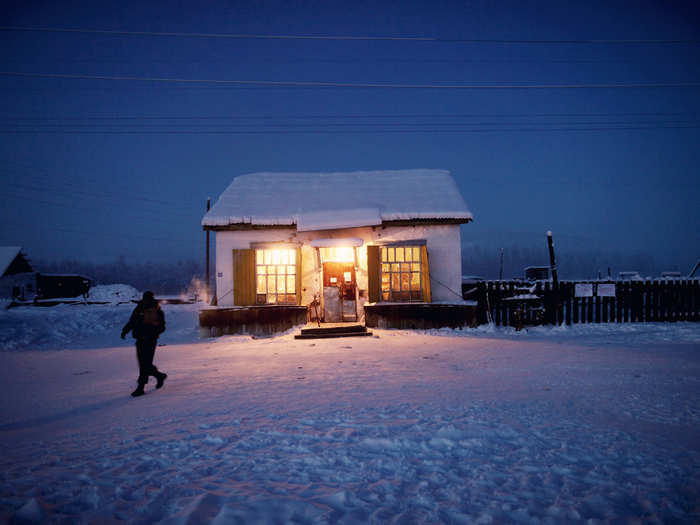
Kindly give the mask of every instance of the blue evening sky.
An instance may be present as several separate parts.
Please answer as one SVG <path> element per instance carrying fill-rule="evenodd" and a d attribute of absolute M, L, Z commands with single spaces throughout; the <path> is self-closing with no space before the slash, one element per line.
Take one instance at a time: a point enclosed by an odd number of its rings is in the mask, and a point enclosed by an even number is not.
<path fill-rule="evenodd" d="M 214 201 L 236 175 L 257 171 L 332 171 L 424 168 L 450 169 L 476 220 L 463 228 L 464 242 L 484 245 L 545 243 L 545 231 L 553 230 L 557 241 L 580 250 L 613 250 L 653 254 L 686 271 L 700 254 L 698 167 L 700 163 L 700 17 L 695 2 L 520 2 L 272 2 L 127 2 L 4 2 L 0 19 L 0 153 L 1 245 L 21 245 L 34 260 L 72 258 L 106 261 L 122 255 L 131 261 L 203 258 L 204 245 L 200 222 L 208 196 Z M 407 39 L 335 39 L 259 38 L 269 36 L 411 37 Z M 283 82 L 279 85 L 200 82 L 207 80 Z"/>

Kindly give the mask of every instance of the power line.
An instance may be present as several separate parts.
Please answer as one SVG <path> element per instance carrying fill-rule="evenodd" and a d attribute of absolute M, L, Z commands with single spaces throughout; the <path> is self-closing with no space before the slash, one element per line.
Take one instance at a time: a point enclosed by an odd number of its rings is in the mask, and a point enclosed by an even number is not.
<path fill-rule="evenodd" d="M 364 64 L 371 63 L 394 63 L 457 64 L 502 63 L 506 64 L 529 63 L 538 63 L 585 64 L 631 63 L 636 61 L 630 58 L 620 59 L 606 59 L 587 58 L 578 59 L 574 58 L 568 59 L 521 58 L 507 59 L 454 59 L 371 57 L 356 58 L 255 58 L 256 63 L 265 62 L 295 64 L 293 63 L 334 63 L 345 64 L 360 63 Z M 103 58 L 97 57 L 81 59 L 71 58 L 51 59 L 51 63 L 105 63 L 132 64 L 134 59 L 120 58 Z M 223 57 L 219 59 L 149 59 L 148 63 L 189 64 L 215 64 L 231 60 Z M 4 62 L 18 62 L 25 65 L 32 63 L 36 64 L 46 62 L 41 60 L 30 61 L 25 58 L 7 58 Z"/>
<path fill-rule="evenodd" d="M 414 42 L 490 44 L 631 44 L 699 44 L 700 40 L 694 39 L 482 39 L 448 38 L 424 36 L 362 35 L 316 35 L 294 34 L 255 34 L 233 33 L 201 33 L 137 31 L 119 30 L 106 30 L 78 28 L 32 27 L 0 26 L 1 31 L 93 34 L 117 36 L 181 37 L 192 38 L 239 39 L 280 40 L 344 41 L 391 41 Z"/>
<path fill-rule="evenodd" d="M 134 238 L 144 240 L 163 242 L 175 242 L 181 244 L 191 244 L 198 241 L 191 239 L 179 239 L 151 237 L 115 232 L 111 233 L 106 233 L 102 230 L 98 232 L 91 232 L 80 230 L 71 229 L 52 226 L 46 226 L 42 225 L 39 229 L 43 230 L 58 231 L 68 233 L 72 233 L 94 237 L 98 235 L 102 238 L 112 238 L 116 236 Z M 4 222 L 3 226 L 26 229 L 28 225 L 24 225 L 12 222 Z"/>
<path fill-rule="evenodd" d="M 567 127 L 477 128 L 451 129 L 440 128 L 426 129 L 384 129 L 380 128 L 360 129 L 311 129 L 304 129 L 286 130 L 282 129 L 262 130 L 122 130 L 72 130 L 46 129 L 0 130 L 0 134 L 54 134 L 77 135 L 236 135 L 255 135 L 334 134 L 396 134 L 400 133 L 409 134 L 429 133 L 433 134 L 446 133 L 478 133 L 521 132 L 603 131 L 692 129 L 699 129 L 700 125 L 623 125 L 619 126 Z"/>
<path fill-rule="evenodd" d="M 35 73 L 0 71 L 0 75 L 17 77 L 84 80 L 136 81 L 143 82 L 172 83 L 184 83 L 188 84 L 203 83 L 222 85 L 243 86 L 337 88 L 386 89 L 420 89 L 443 90 L 522 90 L 545 89 L 618 89 L 673 88 L 695 88 L 700 87 L 700 83 L 696 82 L 682 83 L 667 82 L 645 83 L 601 83 L 579 84 L 414 84 L 392 83 L 364 83 L 317 81 L 281 81 L 247 80 L 203 79 L 193 79 L 158 77 L 143 77 L 71 74 Z"/>
<path fill-rule="evenodd" d="M 78 188 L 71 191 L 69 195 L 73 197 L 77 194 L 101 198 L 112 196 L 112 201 L 124 206 L 122 198 L 127 198 L 129 203 L 140 201 L 149 204 L 159 204 L 169 206 L 177 206 L 177 209 L 170 211 L 176 214 L 191 216 L 181 208 L 185 205 L 200 212 L 203 208 L 193 203 L 185 203 L 178 201 L 170 201 L 159 199 L 155 199 L 101 189 L 98 193 L 85 190 L 85 184 L 82 180 L 76 179 L 67 181 L 60 179 L 64 186 Z M 8 185 L 37 191 L 50 190 L 52 194 L 68 193 L 62 188 L 48 187 L 43 181 L 57 182 L 55 175 L 44 169 L 15 163 L 13 167 L 0 167 L 0 171 L 21 176 L 26 174 L 21 170 L 39 172 L 29 174 L 28 177 L 35 180 L 28 182 L 40 185 L 33 187 L 12 182 Z M 139 210 L 151 210 L 155 213 L 162 214 L 162 211 L 140 206 Z M 90 181 L 96 179 L 86 179 Z"/>
<path fill-rule="evenodd" d="M 479 118 L 483 117 L 496 118 L 548 118 L 552 117 L 571 118 L 586 117 L 671 116 L 695 115 L 699 112 L 689 111 L 681 112 L 610 112 L 588 113 L 455 113 L 445 114 L 431 113 L 375 114 L 302 114 L 282 115 L 278 114 L 256 115 L 187 115 L 183 116 L 169 115 L 91 115 L 83 117 L 69 116 L 26 117 L 12 116 L 1 116 L 0 120 L 15 121 L 49 121 L 60 120 L 73 121 L 114 120 L 262 120 L 285 119 L 295 120 L 318 119 L 394 119 L 453 118 Z"/>

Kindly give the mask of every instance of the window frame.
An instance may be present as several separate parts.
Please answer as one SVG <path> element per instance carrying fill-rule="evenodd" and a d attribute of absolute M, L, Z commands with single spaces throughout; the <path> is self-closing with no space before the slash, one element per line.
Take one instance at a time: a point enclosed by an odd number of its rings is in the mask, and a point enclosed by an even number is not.
<path fill-rule="evenodd" d="M 266 245 L 252 246 L 254 263 L 253 272 L 254 304 L 259 306 L 268 305 L 274 306 L 298 304 L 299 254 L 298 247 L 286 245 Z M 265 292 L 260 293 L 261 277 L 263 280 Z M 283 292 L 279 285 L 280 278 L 283 279 Z M 279 259 L 273 255 L 275 251 L 279 252 Z M 270 285 L 272 281 L 274 291 L 270 292 Z M 294 278 L 290 285 L 290 277 Z M 289 268 L 294 269 L 292 273 Z M 270 300 L 272 296 L 275 300 Z M 285 297 L 281 301 L 280 297 Z"/>
<path fill-rule="evenodd" d="M 424 271 L 421 251 L 425 246 L 425 241 L 404 241 L 393 243 L 387 243 L 379 246 L 379 286 L 380 302 L 391 302 L 414 303 L 425 302 L 424 291 Z"/>

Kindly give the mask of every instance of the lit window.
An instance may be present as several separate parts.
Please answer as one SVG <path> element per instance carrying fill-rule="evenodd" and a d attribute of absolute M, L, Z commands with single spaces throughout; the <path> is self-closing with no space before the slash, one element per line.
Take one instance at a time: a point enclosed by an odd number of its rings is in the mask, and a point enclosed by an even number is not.
<path fill-rule="evenodd" d="M 422 276 L 420 246 L 387 246 L 381 248 L 381 283 L 382 301 L 423 301 L 421 283 Z"/>
<path fill-rule="evenodd" d="M 296 281 L 297 277 L 296 254 L 296 249 L 256 249 L 256 304 L 296 304 Z"/>

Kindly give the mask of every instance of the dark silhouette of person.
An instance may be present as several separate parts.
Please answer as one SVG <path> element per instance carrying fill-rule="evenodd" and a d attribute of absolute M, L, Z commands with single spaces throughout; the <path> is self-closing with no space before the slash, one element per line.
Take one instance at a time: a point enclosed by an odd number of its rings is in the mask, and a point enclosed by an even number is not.
<path fill-rule="evenodd" d="M 168 375 L 160 371 L 152 364 L 159 335 L 165 331 L 165 316 L 154 296 L 153 292 L 147 290 L 132 312 L 129 320 L 123 328 L 121 334 L 122 340 L 131 331 L 136 341 L 136 352 L 139 366 L 138 387 L 132 392 L 131 396 L 136 397 L 144 395 L 144 388 L 151 375 L 157 379 L 156 387 L 158 389 L 162 387 Z"/>

